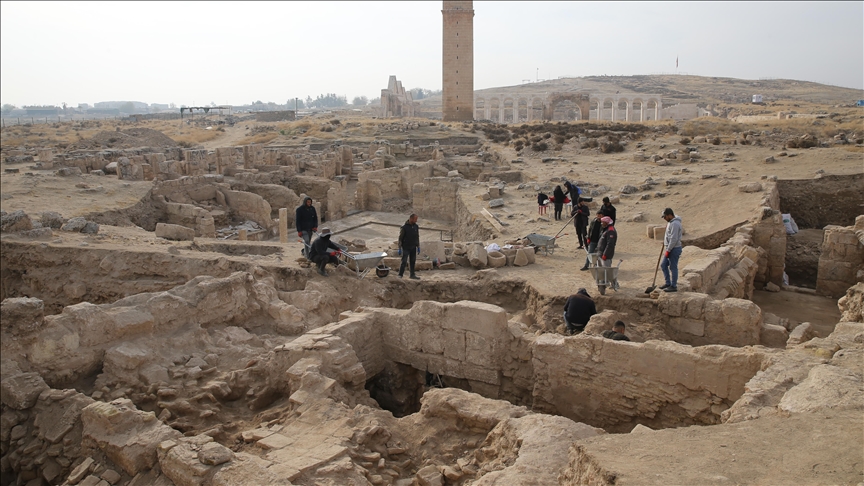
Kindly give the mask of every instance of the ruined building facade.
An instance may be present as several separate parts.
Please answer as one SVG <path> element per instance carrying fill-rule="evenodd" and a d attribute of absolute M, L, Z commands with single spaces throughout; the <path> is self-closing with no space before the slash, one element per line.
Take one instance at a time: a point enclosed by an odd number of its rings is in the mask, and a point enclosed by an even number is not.
<path fill-rule="evenodd" d="M 381 91 L 381 98 L 382 116 L 386 118 L 393 117 L 412 117 L 416 116 L 417 104 L 414 100 L 410 92 L 405 90 L 401 82 L 396 79 L 396 76 L 390 75 L 388 83 L 388 88 Z"/>
<path fill-rule="evenodd" d="M 473 19 L 474 13 L 472 1 L 443 1 L 443 8 L 443 121 L 473 121 Z"/>

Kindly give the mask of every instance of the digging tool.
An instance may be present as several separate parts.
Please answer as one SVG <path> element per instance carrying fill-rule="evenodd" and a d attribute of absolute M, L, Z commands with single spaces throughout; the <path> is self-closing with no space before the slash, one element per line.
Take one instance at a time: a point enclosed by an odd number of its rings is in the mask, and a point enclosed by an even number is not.
<path fill-rule="evenodd" d="M 659 268 L 659 265 L 663 255 L 666 246 L 661 246 L 661 250 L 655 269 L 654 280 L 653 278 L 652 286 L 648 287 L 644 293 L 649 294 L 656 289 L 656 280 Z"/>

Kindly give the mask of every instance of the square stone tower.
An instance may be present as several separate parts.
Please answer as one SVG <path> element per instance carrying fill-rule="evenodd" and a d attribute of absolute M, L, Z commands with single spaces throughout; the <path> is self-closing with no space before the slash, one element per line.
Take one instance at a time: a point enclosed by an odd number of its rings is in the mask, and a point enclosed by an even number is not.
<path fill-rule="evenodd" d="M 443 121 L 472 121 L 474 104 L 473 95 L 473 19 L 474 13 L 472 1 L 443 1 L 443 8 Z"/>

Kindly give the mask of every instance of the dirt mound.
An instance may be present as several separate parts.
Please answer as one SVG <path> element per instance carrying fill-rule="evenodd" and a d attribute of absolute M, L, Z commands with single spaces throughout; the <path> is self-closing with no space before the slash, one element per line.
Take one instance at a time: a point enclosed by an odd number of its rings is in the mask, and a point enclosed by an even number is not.
<path fill-rule="evenodd" d="M 147 128 L 133 128 L 120 131 L 102 131 L 90 138 L 76 143 L 68 149 L 75 150 L 91 150 L 105 148 L 125 148 L 148 147 L 176 147 L 177 143 L 163 133 L 159 131 Z"/>

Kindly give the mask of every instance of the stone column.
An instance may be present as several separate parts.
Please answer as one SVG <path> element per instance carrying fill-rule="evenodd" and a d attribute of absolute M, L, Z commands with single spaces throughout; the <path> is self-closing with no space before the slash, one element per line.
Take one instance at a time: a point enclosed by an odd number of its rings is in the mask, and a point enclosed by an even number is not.
<path fill-rule="evenodd" d="M 288 208 L 279 208 L 279 225 L 280 243 L 284 244 L 288 243 L 288 231 L 287 222 Z"/>
<path fill-rule="evenodd" d="M 238 240 L 241 241 L 247 241 L 247 230 L 245 229 L 240 229 L 238 233 Z"/>

